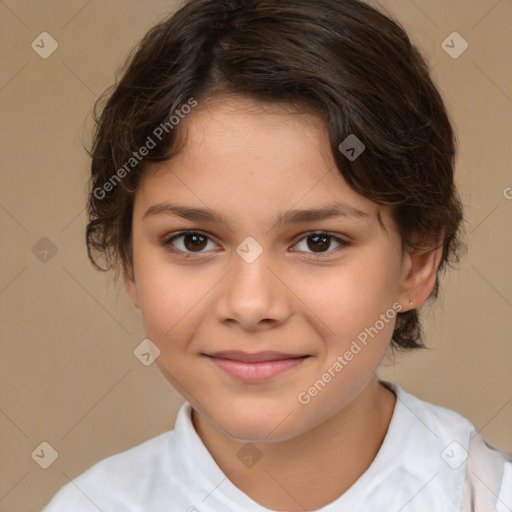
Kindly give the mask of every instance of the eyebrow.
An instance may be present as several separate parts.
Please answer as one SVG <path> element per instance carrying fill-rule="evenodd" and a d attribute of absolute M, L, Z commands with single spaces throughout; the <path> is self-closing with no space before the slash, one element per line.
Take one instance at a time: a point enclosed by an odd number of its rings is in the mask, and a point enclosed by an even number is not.
<path fill-rule="evenodd" d="M 363 220 L 369 218 L 369 214 L 353 207 L 347 204 L 339 203 L 333 203 L 319 208 L 307 209 L 295 209 L 279 214 L 275 224 L 292 224 L 330 219 L 331 218 L 340 217 Z M 159 203 L 149 207 L 143 216 L 143 220 L 149 217 L 160 215 L 176 216 L 187 220 L 196 221 L 205 221 L 219 223 L 229 227 L 229 222 L 227 217 L 223 213 L 215 211 L 209 208 L 190 207 L 166 203 Z"/>

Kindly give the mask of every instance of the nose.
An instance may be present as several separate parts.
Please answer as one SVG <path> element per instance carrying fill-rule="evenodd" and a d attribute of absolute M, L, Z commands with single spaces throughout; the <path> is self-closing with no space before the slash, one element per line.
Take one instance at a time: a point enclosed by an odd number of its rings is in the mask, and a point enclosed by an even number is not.
<path fill-rule="evenodd" d="M 265 330 L 283 324 L 291 314 L 290 294 L 286 287 L 273 270 L 265 255 L 265 251 L 252 263 L 247 262 L 237 254 L 234 255 L 233 267 L 223 280 L 222 284 L 219 288 L 219 296 L 216 302 L 215 312 L 219 321 L 249 331 Z"/>

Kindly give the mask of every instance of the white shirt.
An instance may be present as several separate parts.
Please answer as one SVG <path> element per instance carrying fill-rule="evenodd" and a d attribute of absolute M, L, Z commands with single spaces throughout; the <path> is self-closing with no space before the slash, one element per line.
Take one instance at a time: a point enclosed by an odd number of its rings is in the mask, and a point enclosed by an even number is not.
<path fill-rule="evenodd" d="M 423 401 L 404 391 L 398 384 L 385 382 L 396 393 L 397 400 L 386 436 L 372 464 L 344 494 L 316 512 L 421 512 L 481 511 L 512 512 L 512 458 L 493 448 L 484 441 L 470 422 L 456 412 Z M 179 410 L 174 430 L 166 432 L 123 452 L 105 458 L 64 486 L 42 512 L 269 512 L 232 484 L 215 462 L 196 432 L 191 419 L 191 406 L 187 401 Z"/>

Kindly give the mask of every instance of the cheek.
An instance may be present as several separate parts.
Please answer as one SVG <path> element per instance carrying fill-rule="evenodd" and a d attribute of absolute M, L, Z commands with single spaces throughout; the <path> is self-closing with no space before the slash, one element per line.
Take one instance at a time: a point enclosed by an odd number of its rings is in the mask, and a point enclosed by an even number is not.
<path fill-rule="evenodd" d="M 382 254 L 380 258 L 371 254 L 363 255 L 327 278 L 312 280 L 304 285 L 302 293 L 306 294 L 308 308 L 316 313 L 316 323 L 323 332 L 326 343 L 326 362 L 327 367 L 334 363 L 337 357 L 346 354 L 347 365 L 343 367 L 345 376 L 357 380 L 355 373 L 369 369 L 376 370 L 387 349 L 393 333 L 397 313 L 392 306 L 396 302 L 397 278 L 396 262 L 385 258 Z"/>
<path fill-rule="evenodd" d="M 312 276 L 298 280 L 296 290 L 299 297 L 305 297 L 304 302 L 308 309 L 320 318 L 332 332 L 350 334 L 374 323 L 395 301 L 397 281 L 395 269 L 372 258 L 359 257 L 340 269 L 328 274 Z"/>
<path fill-rule="evenodd" d="M 149 338 L 154 337 L 155 344 L 178 343 L 194 325 L 200 311 L 204 308 L 206 297 L 211 286 L 197 275 L 193 276 L 192 270 L 181 272 L 164 265 L 148 262 L 141 265 L 142 270 L 138 276 L 138 288 L 141 314 L 146 334 Z"/>

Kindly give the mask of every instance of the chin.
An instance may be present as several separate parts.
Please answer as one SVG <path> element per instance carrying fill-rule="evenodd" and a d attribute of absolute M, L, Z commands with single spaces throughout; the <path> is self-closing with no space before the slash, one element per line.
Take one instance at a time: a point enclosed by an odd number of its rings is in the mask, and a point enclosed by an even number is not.
<path fill-rule="evenodd" d="M 291 438 L 295 437 L 294 433 L 280 429 L 278 433 L 271 431 L 276 425 L 268 422 L 263 422 L 256 425 L 257 418 L 252 421 L 241 421 L 237 422 L 236 419 L 231 418 L 228 423 L 218 424 L 216 425 L 224 434 L 237 441 L 247 443 L 263 443 L 285 441 Z"/>
<path fill-rule="evenodd" d="M 233 405 L 228 409 L 214 415 L 216 428 L 236 441 L 257 443 L 262 442 L 272 442 L 285 441 L 300 434 L 300 423 L 297 418 L 296 411 L 292 406 L 288 407 L 283 404 L 274 406 L 247 402 L 243 404 Z"/>

